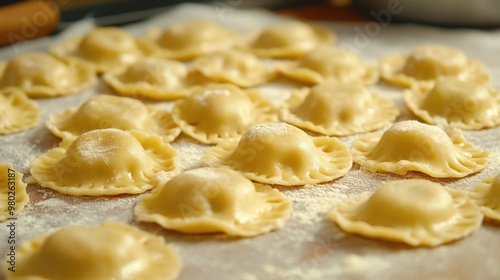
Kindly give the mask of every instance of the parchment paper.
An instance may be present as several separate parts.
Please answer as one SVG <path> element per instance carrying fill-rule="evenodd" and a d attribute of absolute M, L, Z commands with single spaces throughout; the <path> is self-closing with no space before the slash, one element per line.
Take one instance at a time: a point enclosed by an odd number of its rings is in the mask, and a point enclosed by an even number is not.
<path fill-rule="evenodd" d="M 132 208 L 139 197 L 126 195 L 109 198 L 78 198 L 62 195 L 35 185 L 28 186 L 31 202 L 17 220 L 17 242 L 70 225 L 97 225 L 104 221 L 122 221 L 162 236 L 175 247 L 183 259 L 184 267 L 179 279 L 498 279 L 500 272 L 500 226 L 486 223 L 470 237 L 458 242 L 432 249 L 414 248 L 396 243 L 368 239 L 344 233 L 325 215 L 335 202 L 368 191 L 372 191 L 383 181 L 404 178 L 400 176 L 366 173 L 356 165 L 346 176 L 331 183 L 300 188 L 280 188 L 294 201 L 294 212 L 282 230 L 254 238 L 241 239 L 217 235 L 186 235 L 165 230 L 156 225 L 133 222 Z M 338 45 L 352 49 L 365 59 L 376 61 L 381 55 L 411 51 L 414 47 L 425 44 L 442 44 L 461 49 L 470 57 L 481 61 L 492 74 L 494 87 L 500 89 L 500 30 L 485 31 L 460 29 L 449 30 L 413 25 L 386 26 L 370 21 L 369 23 L 317 23 L 335 31 L 338 36 Z M 97 92 L 108 91 L 101 83 L 96 88 L 73 96 L 37 101 L 44 111 L 42 121 L 38 127 L 25 132 L 0 137 L 0 161 L 13 162 L 17 169 L 29 176 L 29 166 L 32 160 L 58 144 L 59 139 L 51 134 L 43 125 L 49 114 L 59 113 L 69 106 L 77 106 Z M 125 27 L 134 35 L 143 35 L 150 26 L 163 27 L 174 22 L 198 18 L 212 19 L 227 27 L 245 33 L 286 19 L 265 11 L 239 11 L 228 5 L 224 6 L 215 1 L 213 5 L 183 5 L 142 23 Z M 469 141 L 491 152 L 490 161 L 485 171 L 457 180 L 434 180 L 452 188 L 469 190 L 485 178 L 500 172 L 500 128 L 463 133 Z M 76 24 L 57 38 L 48 38 L 1 49 L 0 59 L 4 60 L 26 51 L 44 51 L 50 45 L 67 37 L 82 35 L 93 26 L 92 20 Z M 199 159 L 205 148 L 184 136 L 172 144 L 180 156 L 179 165 L 184 169 L 204 165 Z M 259 88 L 263 94 L 278 103 L 286 98 L 295 85 L 276 82 Z M 401 97 L 404 90 L 382 85 L 377 90 L 397 103 L 402 113 L 398 120 L 415 119 L 405 107 Z M 6 221 L 0 224 L 0 246 L 3 257 L 7 248 L 7 234 Z M 358 136 L 339 138 L 348 146 Z M 158 106 L 170 106 L 164 102 Z M 420 176 L 413 174 L 405 178 Z"/>

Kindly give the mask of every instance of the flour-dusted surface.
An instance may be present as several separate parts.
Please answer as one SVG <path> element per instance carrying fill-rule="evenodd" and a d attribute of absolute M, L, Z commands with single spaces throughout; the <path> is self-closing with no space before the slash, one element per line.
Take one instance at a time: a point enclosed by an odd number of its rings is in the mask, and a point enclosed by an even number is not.
<path fill-rule="evenodd" d="M 163 236 L 176 247 L 183 259 L 184 268 L 179 279 L 427 279 L 497 279 L 500 274 L 500 226 L 486 223 L 473 235 L 461 241 L 432 249 L 414 248 L 396 243 L 368 239 L 344 233 L 327 218 L 327 212 L 337 202 L 361 193 L 372 191 L 383 181 L 424 176 L 410 173 L 407 177 L 365 172 L 355 165 L 345 177 L 330 183 L 313 186 L 279 188 L 294 201 L 292 216 L 282 230 L 254 238 L 241 239 L 217 235 L 186 235 L 165 230 L 153 224 L 137 223 L 133 221 L 132 208 L 141 196 L 124 195 L 113 197 L 70 197 L 32 185 L 28 186 L 31 202 L 17 220 L 17 237 L 19 241 L 50 232 L 67 225 L 96 225 L 104 221 L 122 221 Z M 500 88 L 500 31 L 447 30 L 411 25 L 399 25 L 373 29 L 374 23 L 342 24 L 322 23 L 337 32 L 340 46 L 348 47 L 359 53 L 362 58 L 374 61 L 382 55 L 398 52 L 407 53 L 417 46 L 430 43 L 443 44 L 461 49 L 470 57 L 481 61 L 492 74 L 495 88 Z M 185 5 L 143 23 L 126 28 L 135 35 L 145 34 L 148 26 L 162 27 L 177 21 L 203 17 L 215 20 L 227 27 L 246 32 L 284 19 L 264 11 L 237 11 L 228 6 L 214 5 L 209 6 Z M 37 128 L 21 133 L 0 137 L 0 161 L 13 162 L 16 168 L 28 176 L 30 163 L 37 157 L 58 144 L 59 139 L 51 134 L 41 123 Z M 469 190 L 483 179 L 500 172 L 500 128 L 478 131 L 464 132 L 465 138 L 478 146 L 491 152 L 490 161 L 485 170 L 462 179 L 431 179 L 455 189 Z M 37 100 L 44 113 L 42 119 L 44 123 L 49 114 L 59 113 L 68 107 L 81 104 L 96 92 L 108 92 L 102 82 L 97 88 L 77 95 L 53 99 Z M 178 151 L 178 165 L 184 170 L 204 165 L 199 159 L 208 146 L 198 144 L 182 135 L 172 146 Z M 47 38 L 0 50 L 0 59 L 5 60 L 20 52 L 45 50 L 49 45 L 61 39 Z M 280 82 L 257 87 L 267 97 L 277 103 L 283 101 L 298 84 Z M 401 112 L 399 120 L 416 119 L 407 111 L 402 98 L 402 90 L 383 85 L 375 87 L 379 92 L 396 102 Z M 92 22 L 83 22 L 59 37 L 65 37 L 82 34 L 92 26 Z M 5 222 L 0 224 L 0 247 L 3 256 L 7 248 L 7 231 Z M 347 146 L 358 136 L 338 138 Z M 362 36 L 358 31 L 371 27 L 372 31 Z M 159 181 L 167 181 L 169 177 L 159 173 Z M 171 108 L 170 103 L 158 103 L 160 107 Z"/>

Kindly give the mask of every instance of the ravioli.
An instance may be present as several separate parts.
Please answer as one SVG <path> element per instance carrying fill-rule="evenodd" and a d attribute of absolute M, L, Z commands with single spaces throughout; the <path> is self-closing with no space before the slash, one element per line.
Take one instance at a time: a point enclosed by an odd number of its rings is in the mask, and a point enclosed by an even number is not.
<path fill-rule="evenodd" d="M 172 116 L 174 121 L 181 129 L 186 134 L 202 143 L 209 144 L 215 144 L 227 139 L 233 139 L 238 138 L 251 126 L 258 123 L 268 122 L 272 122 L 277 120 L 274 107 L 271 102 L 262 97 L 256 92 L 246 92 L 235 86 L 230 84 L 210 84 L 196 90 L 187 98 L 176 102 L 172 110 Z"/>
<path fill-rule="evenodd" d="M 270 80 L 276 76 L 276 70 L 272 66 L 261 61 L 251 53 L 235 49 L 233 50 L 221 51 L 208 54 L 196 59 L 193 66 L 196 74 L 200 75 L 207 80 L 214 82 L 225 82 L 234 84 L 243 87 L 248 87 L 260 85 Z"/>
<path fill-rule="evenodd" d="M 308 52 L 301 60 L 279 70 L 289 78 L 309 83 L 315 84 L 327 81 L 333 81 L 345 83 L 360 83 L 367 86 L 372 85 L 378 82 L 379 74 L 375 66 L 363 61 L 352 51 L 345 49 L 329 47 L 320 47 Z"/>
<path fill-rule="evenodd" d="M 392 102 L 377 94 L 371 92 L 360 84 L 348 83 L 326 82 L 309 89 L 309 88 L 296 92 L 291 96 L 284 107 L 280 109 L 280 119 L 303 129 L 310 130 L 325 135 L 337 135 L 342 136 L 371 131 L 385 126 L 391 123 L 396 118 L 399 113 L 396 105 Z"/>
<path fill-rule="evenodd" d="M 398 55 L 400 54 L 386 56 L 381 59 L 381 77 L 385 80 L 392 84 L 405 87 L 409 87 L 418 82 L 431 82 L 440 77 L 449 76 L 472 80 L 482 83 L 488 82 L 492 79 L 480 63 L 474 60 L 468 59 L 464 53 L 457 49 L 444 46 L 434 45 L 425 45 L 414 49 L 413 52 L 407 55 Z"/>
<path fill-rule="evenodd" d="M 16 89 L 10 89 L 0 91 L 0 135 L 10 134 L 27 130 L 38 125 L 41 112 L 36 102 L 30 99 L 22 92 Z"/>
<path fill-rule="evenodd" d="M 50 115 L 46 125 L 53 134 L 62 138 L 73 138 L 91 130 L 110 128 L 115 128 L 128 131 L 140 131 L 147 134 L 157 135 L 163 137 L 164 141 L 171 142 L 180 134 L 180 130 L 173 121 L 170 113 L 161 109 L 151 106 L 147 106 L 137 100 L 130 98 L 99 94 L 92 97 L 85 102 L 78 108 L 70 108 L 59 114 Z"/>
<path fill-rule="evenodd" d="M 425 124 L 415 121 L 403 121 L 395 124 L 384 133 L 372 133 L 364 135 L 354 141 L 352 150 L 354 161 L 366 169 L 373 172 L 390 172 L 403 175 L 410 171 L 416 171 L 424 173 L 432 177 L 443 178 L 461 178 L 482 170 L 486 167 L 489 153 L 475 146 L 464 138 L 459 130 L 453 130 L 447 133 L 438 127 Z"/>
<path fill-rule="evenodd" d="M 106 129 L 89 131 L 79 136 L 73 141 L 63 141 L 61 146 L 50 150 L 33 161 L 31 168 L 31 182 L 39 183 L 42 187 L 52 189 L 64 194 L 76 196 L 91 196 L 114 195 L 127 193 L 132 194 L 137 194 L 156 187 L 157 181 L 157 173 L 175 171 L 174 158 L 177 152 L 168 144 L 163 142 L 163 138 L 156 136 L 149 136 L 136 131 L 130 132 L 110 128 Z"/>
<path fill-rule="evenodd" d="M 432 124 L 447 124 L 464 129 L 477 130 L 497 126 L 500 124 L 500 91 L 495 91 L 476 81 L 470 80 L 465 80 L 454 77 L 443 77 L 436 80 L 435 84 L 431 86 L 415 86 L 410 90 L 406 91 L 404 97 L 406 104 L 411 111 L 426 122 Z"/>
<path fill-rule="evenodd" d="M 294 58 L 301 57 L 305 54 L 313 49 L 323 45 L 332 45 L 335 41 L 335 35 L 330 31 L 317 26 L 310 25 L 300 22 L 286 22 L 270 26 L 258 33 L 250 43 L 249 48 L 252 52 L 259 56 L 277 58 Z"/>
<path fill-rule="evenodd" d="M 331 137 L 311 137 L 301 130 L 285 123 L 266 123 L 252 126 L 243 134 L 240 140 L 234 139 L 227 140 L 206 151 L 202 158 L 208 165 L 216 167 L 221 166 L 226 166 L 238 171 L 251 180 L 262 183 L 292 186 L 318 183 L 330 181 L 343 176 L 349 171 L 352 165 L 352 158 L 348 149 L 338 139 Z"/>
<path fill-rule="evenodd" d="M 172 24 L 163 30 L 153 29 L 148 33 L 148 38 L 142 41 L 144 45 L 153 56 L 156 56 L 180 60 L 189 60 L 197 57 L 201 55 L 220 50 L 226 50 L 235 45 L 241 38 L 237 33 L 224 28 L 215 22 L 208 20 L 192 20 Z"/>
<path fill-rule="evenodd" d="M 9 88 L 15 88 L 25 92 L 30 97 L 37 98 L 41 98 L 63 96 L 77 93 L 92 86 L 96 83 L 96 73 L 94 67 L 90 64 L 82 60 L 65 58 L 59 59 L 49 54 L 39 53 L 25 53 L 0 64 L 0 89 Z"/>
<path fill-rule="evenodd" d="M 108 72 L 103 76 L 103 80 L 120 95 L 153 99 L 160 100 L 169 100 L 181 98 L 187 96 L 191 86 L 189 82 L 189 71 L 186 65 L 180 62 L 176 61 L 158 58 L 147 58 L 122 69 Z"/>
<path fill-rule="evenodd" d="M 493 220 L 500 221 L 500 174 L 484 179 L 482 183 L 479 184 L 470 191 L 470 197 L 475 204 L 480 207 L 481 211 L 487 219 Z"/>
<path fill-rule="evenodd" d="M 19 214 L 29 202 L 29 197 L 26 190 L 26 183 L 22 182 L 23 175 L 22 173 L 13 169 L 13 164 L 9 163 L 0 162 L 0 204 L 1 202 L 0 211 L 0 222 L 8 219 L 17 217 Z"/>
<path fill-rule="evenodd" d="M 94 279 L 98 280 L 111 279 L 129 280 L 134 279 L 149 279 L 154 280 L 173 279 L 178 276 L 182 268 L 182 263 L 180 257 L 171 246 L 165 243 L 164 239 L 120 222 L 106 222 L 96 227 L 90 227 L 70 226 L 60 229 L 49 235 L 40 236 L 22 242 L 17 251 L 16 269 L 14 273 L 4 268 L 4 274 L 11 280 L 24 279 L 79 280 Z"/>
<path fill-rule="evenodd" d="M 338 224 L 345 231 L 371 238 L 403 242 L 412 246 L 427 246 L 432 247 L 463 238 L 469 235 L 480 227 L 483 217 L 479 210 L 468 197 L 466 193 L 445 188 L 437 183 L 420 179 L 411 179 L 407 180 L 398 180 L 385 183 L 378 187 L 373 194 L 365 194 L 337 204 L 330 213 L 330 218 Z"/>
<path fill-rule="evenodd" d="M 277 190 L 267 186 L 253 183 L 237 172 L 224 168 L 210 168 L 206 167 L 187 171 L 173 178 L 164 185 L 153 192 L 143 197 L 137 204 L 134 210 L 137 220 L 157 223 L 165 228 L 186 233 L 211 233 L 222 232 L 229 235 L 249 237 L 263 234 L 282 227 L 290 214 L 292 206 L 290 199 Z"/>
<path fill-rule="evenodd" d="M 59 57 L 75 57 L 82 58 L 94 64 L 98 72 L 101 73 L 117 68 L 132 64 L 144 57 L 145 51 L 140 43 L 132 36 L 122 29 L 117 27 L 99 27 L 90 31 L 84 36 L 80 38 L 72 38 L 65 41 L 50 48 L 51 53 Z"/>

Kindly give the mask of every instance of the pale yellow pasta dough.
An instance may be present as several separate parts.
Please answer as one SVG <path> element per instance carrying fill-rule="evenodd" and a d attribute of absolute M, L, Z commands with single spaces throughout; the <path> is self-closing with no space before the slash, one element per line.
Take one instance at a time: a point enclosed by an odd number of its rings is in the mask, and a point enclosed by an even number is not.
<path fill-rule="evenodd" d="M 479 82 L 472 80 L 465 80 L 454 77 L 440 77 L 432 86 L 415 86 L 410 90 L 406 91 L 404 97 L 406 104 L 411 111 L 426 122 L 432 124 L 450 124 L 459 128 L 477 130 L 500 125 L 500 91 L 495 91 Z"/>
<path fill-rule="evenodd" d="M 6 90 L 0 91 L 0 135 L 14 133 L 24 131 L 38 125 L 41 112 L 36 102 L 30 99 L 21 91 L 12 88 Z"/>
<path fill-rule="evenodd" d="M 233 50 L 221 51 L 208 54 L 201 57 L 195 60 L 193 65 L 195 72 L 200 74 L 203 77 L 212 82 L 224 82 L 231 83 L 243 87 L 249 87 L 258 85 L 267 82 L 276 76 L 276 69 L 270 65 L 263 62 L 251 53 L 235 49 Z"/>
<path fill-rule="evenodd" d="M 8 219 L 17 217 L 20 212 L 22 211 L 29 201 L 29 197 L 26 191 L 26 183 L 22 182 L 23 175 L 22 173 L 13 169 L 13 164 L 9 163 L 0 162 L 0 222 Z"/>
<path fill-rule="evenodd" d="M 149 32 L 147 39 L 142 40 L 143 44 L 153 56 L 157 56 L 181 60 L 189 60 L 210 52 L 229 49 L 241 38 L 236 32 L 226 29 L 213 21 L 207 20 L 192 20 L 172 24 L 163 30 L 153 29 Z"/>
<path fill-rule="evenodd" d="M 280 71 L 287 77 L 301 81 L 315 84 L 326 81 L 334 81 L 348 83 L 360 83 L 368 86 L 377 83 L 378 79 L 378 71 L 375 66 L 363 61 L 352 51 L 345 49 L 329 47 L 320 47 L 308 52 L 301 60 L 286 67 L 281 67 Z"/>
<path fill-rule="evenodd" d="M 247 178 L 262 183 L 284 185 L 301 185 L 318 183 L 330 181 L 345 175 L 350 169 L 352 165 L 352 158 L 348 149 L 338 139 L 331 137 L 311 137 L 301 130 L 285 123 L 267 123 L 252 126 L 245 132 L 239 141 L 235 139 L 227 140 L 208 150 L 201 159 L 211 166 L 227 166 L 242 173 Z"/>
<path fill-rule="evenodd" d="M 330 31 L 317 26 L 310 25 L 300 22 L 286 22 L 270 26 L 258 33 L 249 45 L 249 49 L 258 56 L 278 58 L 294 58 L 301 57 L 306 53 L 319 46 L 324 45 L 329 45 L 335 43 L 335 35 Z"/>
<path fill-rule="evenodd" d="M 352 151 L 355 162 L 370 171 L 390 172 L 403 175 L 410 171 L 418 171 L 437 178 L 460 178 L 482 170 L 486 167 L 489 153 L 473 145 L 464 138 L 459 130 L 453 130 L 447 133 L 438 127 L 421 123 L 416 121 L 403 121 L 395 124 L 383 133 L 372 133 L 364 135 L 354 141 Z"/>
<path fill-rule="evenodd" d="M 215 144 L 227 139 L 239 138 L 249 127 L 257 123 L 272 122 L 277 120 L 274 106 L 257 92 L 246 92 L 235 86 L 230 84 L 210 84 L 196 90 L 187 98 L 176 102 L 172 110 L 172 116 L 174 121 L 182 130 L 186 134 L 203 143 L 210 144 Z"/>
<path fill-rule="evenodd" d="M 226 168 L 211 168 L 207 167 L 187 171 L 173 178 L 168 182 L 151 193 L 143 197 L 137 204 L 134 210 L 137 220 L 157 223 L 165 228 L 186 233 L 208 233 L 223 232 L 230 235 L 241 236 L 254 236 L 266 233 L 281 228 L 290 215 L 292 205 L 290 199 L 277 190 L 265 185 L 255 184 L 237 172 Z"/>
<path fill-rule="evenodd" d="M 103 80 L 120 95 L 153 99 L 160 100 L 170 100 L 184 97 L 188 95 L 191 86 L 188 79 L 189 72 L 187 66 L 183 63 L 176 61 L 159 58 L 149 58 L 137 62 L 125 68 L 105 73 Z"/>
<path fill-rule="evenodd" d="M 472 189 L 470 193 L 470 197 L 475 204 L 479 206 L 482 212 L 486 218 L 493 220 L 500 221 L 500 174 L 484 179 L 482 183 L 478 184 L 475 188 Z"/>
<path fill-rule="evenodd" d="M 67 226 L 48 235 L 39 236 L 22 242 L 17 251 L 16 272 L 9 272 L 4 265 L 4 272 L 8 280 L 34 279 L 41 280 L 101 280 L 118 279 L 122 280 L 143 279 L 160 280 L 177 278 L 182 268 L 182 263 L 180 257 L 171 246 L 165 243 L 164 239 L 120 222 L 106 222 L 96 227 Z"/>
<path fill-rule="evenodd" d="M 117 27 L 98 27 L 90 31 L 84 36 L 80 38 L 72 38 L 55 45 L 50 48 L 51 53 L 59 57 L 66 57 L 68 56 L 82 58 L 94 64 L 98 72 L 101 73 L 120 67 L 134 63 L 144 57 L 144 50 L 137 40 L 122 29 Z"/>
<path fill-rule="evenodd" d="M 135 131 L 129 132 L 111 128 L 99 130 L 93 130 L 80 135 L 73 141 L 63 141 L 61 147 L 53 148 L 33 161 L 31 168 L 31 182 L 39 183 L 42 187 L 53 189 L 61 193 L 76 196 L 92 196 L 113 195 L 127 193 L 133 194 L 141 193 L 157 186 L 157 173 L 175 171 L 174 160 L 175 150 L 160 137 L 147 135 Z"/>
<path fill-rule="evenodd" d="M 464 192 L 444 188 L 440 184 L 420 179 L 410 179 L 408 180 L 398 180 L 385 183 L 378 187 L 373 194 L 365 194 L 343 202 L 336 204 L 330 214 L 330 218 L 336 222 L 343 230 L 367 237 L 402 242 L 414 246 L 428 246 L 432 247 L 463 238 L 469 235 L 480 227 L 483 217 L 479 210 L 467 196 Z"/>
<path fill-rule="evenodd" d="M 480 83 L 489 82 L 491 78 L 480 63 L 474 60 L 468 59 L 464 53 L 457 49 L 444 46 L 434 45 L 425 45 L 417 48 L 407 55 L 398 55 L 400 54 L 386 56 L 381 59 L 381 77 L 390 83 L 401 86 L 409 87 L 418 82 L 431 82 L 442 76 L 450 76 L 475 80 Z"/>
<path fill-rule="evenodd" d="M 75 137 L 92 130 L 110 128 L 115 128 L 130 131 L 140 131 L 144 133 L 161 136 L 167 142 L 171 142 L 180 134 L 180 130 L 173 121 L 169 112 L 152 106 L 148 106 L 137 100 L 130 98 L 99 94 L 90 98 L 77 108 L 70 108 L 59 114 L 50 115 L 46 125 L 49 130 L 54 134 L 64 139 Z"/>
<path fill-rule="evenodd" d="M 97 82 L 95 69 L 92 65 L 82 60 L 78 59 L 63 58 L 59 59 L 49 54 L 41 53 L 25 53 L 0 64 L 0 89 L 7 88 L 16 88 L 23 91 L 30 97 L 39 98 L 63 96 L 77 93 L 95 84 Z"/>
<path fill-rule="evenodd" d="M 391 123 L 397 116 L 399 112 L 395 104 L 389 100 L 375 93 L 371 92 L 361 84 L 329 82 L 325 82 L 314 87 L 301 90 L 292 94 L 284 107 L 280 109 L 280 119 L 298 127 L 316 132 L 325 135 L 338 135 L 342 136 L 371 131 L 385 126 Z"/>

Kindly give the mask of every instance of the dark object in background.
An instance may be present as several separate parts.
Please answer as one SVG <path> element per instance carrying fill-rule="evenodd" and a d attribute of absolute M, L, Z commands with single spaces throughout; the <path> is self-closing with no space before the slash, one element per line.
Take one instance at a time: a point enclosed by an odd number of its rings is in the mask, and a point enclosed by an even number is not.
<path fill-rule="evenodd" d="M 449 27 L 496 27 L 500 26 L 500 0 L 353 0 L 352 8 L 362 11 L 383 24 L 390 22 L 410 22 L 431 24 Z"/>
<path fill-rule="evenodd" d="M 61 4 L 62 15 L 58 30 L 64 29 L 68 24 L 89 17 L 95 17 L 97 25 L 121 25 L 136 22 L 158 14 L 175 5 L 183 3 L 203 3 L 211 5 L 221 8 L 257 8 L 257 7 L 274 9 L 277 8 L 292 7 L 312 4 L 325 1 L 317 0 L 312 1 L 302 0 L 187 0 L 143 0 L 139 1 L 135 0 L 110 0 L 100 1 L 93 0 L 89 1 L 84 1 L 80 4 L 72 4 L 73 0 L 66 5 Z"/>
<path fill-rule="evenodd" d="M 58 23 L 60 16 L 59 6 L 57 5 L 55 1 L 43 0 L 36 1 L 30 1 L 22 2 L 6 6 L 0 7 L 0 46 L 10 44 L 35 38 L 44 36 L 52 33 Z"/>
<path fill-rule="evenodd" d="M 35 38 L 59 32 L 76 21 L 87 18 L 95 18 L 96 25 L 122 25 L 140 21 L 160 13 L 175 5 L 188 2 L 195 3 L 203 3 L 212 5 L 216 8 L 253 8 L 257 7 L 266 8 L 289 8 L 307 4 L 307 5 L 324 2 L 320 0 L 309 1 L 305 0 L 181 0 L 75 0 L 44 0 L 30 1 L 8 0 L 0 2 L 0 46 Z"/>

